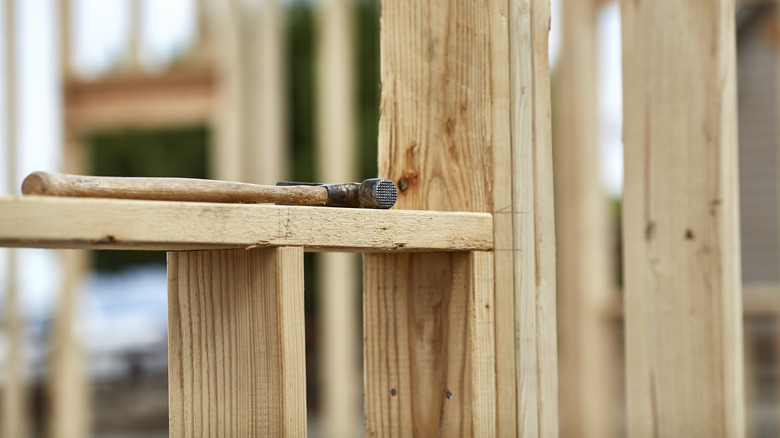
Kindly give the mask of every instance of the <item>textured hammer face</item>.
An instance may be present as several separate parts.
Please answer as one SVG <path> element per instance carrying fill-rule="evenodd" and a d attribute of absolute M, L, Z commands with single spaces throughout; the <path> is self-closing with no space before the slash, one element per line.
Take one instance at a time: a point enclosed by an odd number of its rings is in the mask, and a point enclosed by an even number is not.
<path fill-rule="evenodd" d="M 375 196 L 380 207 L 380 208 L 387 209 L 391 208 L 397 200 L 397 189 L 394 183 L 388 179 L 382 179 L 375 185 L 374 190 Z"/>
<path fill-rule="evenodd" d="M 360 184 L 360 192 L 359 194 L 361 207 L 368 208 L 372 208 L 389 209 L 394 205 L 397 199 L 397 189 L 395 185 L 391 180 L 383 178 L 376 178 L 366 180 Z"/>

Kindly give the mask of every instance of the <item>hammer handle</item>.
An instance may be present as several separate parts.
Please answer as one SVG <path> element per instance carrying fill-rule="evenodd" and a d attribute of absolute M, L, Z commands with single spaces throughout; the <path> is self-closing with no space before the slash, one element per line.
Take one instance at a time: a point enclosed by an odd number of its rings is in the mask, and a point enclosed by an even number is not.
<path fill-rule="evenodd" d="M 140 178 L 84 176 L 39 172 L 34 172 L 27 176 L 22 185 L 22 194 L 28 195 L 83 197 L 176 201 L 229 203 L 273 203 L 303 205 L 326 205 L 328 196 L 326 187 L 310 186 L 271 186 L 225 181 L 181 178 Z"/>

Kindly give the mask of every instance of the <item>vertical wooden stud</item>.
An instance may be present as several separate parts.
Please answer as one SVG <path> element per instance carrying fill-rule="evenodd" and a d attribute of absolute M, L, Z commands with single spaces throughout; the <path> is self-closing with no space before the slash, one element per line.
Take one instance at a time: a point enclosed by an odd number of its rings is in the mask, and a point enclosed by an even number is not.
<path fill-rule="evenodd" d="M 3 436 L 26 436 L 29 432 L 28 410 L 29 406 L 27 386 L 24 368 L 23 335 L 23 322 L 20 316 L 18 282 L 18 254 L 16 249 L 9 249 L 7 253 L 8 260 L 7 265 L 6 290 L 4 302 L 4 327 L 7 343 L 3 366 L 4 376 L 3 383 L 1 429 Z M 16 75 L 15 0 L 5 0 L 4 17 L 4 34 L 5 88 L 4 111 L 6 120 L 5 127 L 5 145 L 7 153 L 7 176 L 8 190 L 16 192 L 17 179 L 16 172 L 16 150 L 17 146 L 16 123 L 16 102 L 17 92 Z"/>
<path fill-rule="evenodd" d="M 79 250 L 62 250 L 60 254 L 63 270 L 62 294 L 56 308 L 51 335 L 51 373 L 48 384 L 48 394 L 50 401 L 49 417 L 47 427 L 48 436 L 54 438 L 75 438 L 89 436 L 91 431 L 91 419 L 89 385 L 84 352 L 76 331 L 78 319 L 79 297 L 83 288 L 83 281 L 87 268 L 87 252 Z"/>
<path fill-rule="evenodd" d="M 473 2 L 454 0 L 439 0 L 419 3 L 384 2 L 381 33 L 382 115 L 379 134 L 379 175 L 393 179 L 401 189 L 397 208 L 494 212 L 495 246 L 493 261 L 496 401 L 491 419 L 498 435 L 544 436 L 557 434 L 557 378 L 555 313 L 555 279 L 547 42 L 550 6 L 543 0 Z M 422 282 L 390 283 L 395 276 L 406 278 L 405 259 L 365 255 L 366 405 L 368 432 L 382 431 L 391 435 L 439 433 L 448 426 L 446 418 L 430 417 L 443 381 L 447 383 L 445 371 L 412 371 L 436 357 L 439 347 L 450 342 L 441 328 L 425 328 L 420 324 L 447 319 L 441 298 L 422 307 L 429 315 L 406 328 L 398 327 L 399 336 L 416 340 L 410 344 L 393 344 L 395 337 L 370 336 L 393 315 L 395 302 L 371 301 L 370 295 L 378 290 L 397 288 L 396 295 L 433 287 Z M 437 278 L 438 295 L 449 296 L 443 291 L 454 255 L 419 255 L 414 264 Z M 426 395 L 426 402 L 412 406 L 387 394 L 387 382 L 402 385 L 408 377 L 410 387 Z M 383 364 L 375 363 L 384 356 L 370 356 L 373 351 L 389 352 L 397 349 L 399 359 Z M 409 356 L 427 358 L 409 362 Z M 448 351 L 448 363 L 455 356 Z"/>
<path fill-rule="evenodd" d="M 141 0 L 126 0 L 129 1 L 130 32 L 126 63 L 127 67 L 127 73 L 133 74 L 137 74 L 141 72 L 140 54 L 141 50 L 142 15 L 142 7 Z"/>
<path fill-rule="evenodd" d="M 618 352 L 612 351 L 612 328 L 604 313 L 616 288 L 611 279 L 611 267 L 608 208 L 607 199 L 600 181 L 599 162 L 597 80 L 597 6 L 593 1 L 567 0 L 562 3 L 563 47 L 557 71 L 554 106 L 555 198 L 557 261 L 560 401 L 561 435 L 565 437 L 582 437 L 605 438 L 616 435 L 619 422 L 617 398 L 619 389 L 613 362 Z"/>
<path fill-rule="evenodd" d="M 513 203 L 512 212 L 514 232 L 513 246 L 516 288 L 515 292 L 517 367 L 517 406 L 518 436 L 558 436 L 558 377 L 557 360 L 555 241 L 550 113 L 550 89 L 548 59 L 548 38 L 550 22 L 550 5 L 548 0 L 514 0 L 510 2 L 509 19 L 510 27 L 512 167 Z M 501 248 L 496 241 L 496 252 Z"/>
<path fill-rule="evenodd" d="M 217 107 L 214 114 L 215 136 L 216 140 L 212 154 L 214 158 L 211 173 L 216 179 L 241 181 L 243 177 L 242 152 L 242 144 L 246 141 L 242 132 L 243 101 L 246 99 L 243 84 L 245 75 L 242 69 L 242 47 L 245 41 L 242 36 L 241 9 L 242 2 L 238 0 L 230 0 L 226 2 L 212 2 L 214 20 L 222 31 L 217 33 L 218 41 L 218 49 L 216 55 L 219 84 Z"/>
<path fill-rule="evenodd" d="M 263 0 L 259 9 L 259 20 L 253 22 L 247 32 L 252 37 L 252 43 L 243 45 L 244 55 L 242 61 L 249 73 L 244 78 L 244 90 L 252 95 L 242 116 L 247 140 L 244 145 L 245 181 L 266 184 L 273 184 L 285 178 L 288 159 L 286 103 L 286 61 L 284 43 L 284 9 L 279 0 Z"/>
<path fill-rule="evenodd" d="M 364 268 L 365 278 L 364 288 L 366 403 L 366 436 L 495 436 L 495 397 L 493 275 L 493 255 L 485 252 L 439 254 L 394 254 L 366 256 Z"/>
<path fill-rule="evenodd" d="M 357 261 L 354 254 L 342 253 L 321 253 L 319 259 L 321 316 L 322 388 L 321 404 L 324 437 L 346 437 L 355 436 L 362 421 L 359 405 L 359 397 L 362 381 L 359 370 L 357 345 L 360 340 L 358 328 Z M 319 180 L 325 182 L 351 181 L 356 179 L 354 136 L 354 110 L 352 9 L 350 0 L 328 0 L 320 3 L 318 18 L 318 88 L 317 111 L 318 149 L 317 172 Z"/>
<path fill-rule="evenodd" d="M 271 249 L 199 251 L 168 253 L 169 315 L 169 408 L 171 436 L 306 436 L 306 420 L 305 343 L 303 305 L 303 251 L 299 246 Z"/>
<path fill-rule="evenodd" d="M 743 355 L 737 152 L 735 5 L 734 0 L 694 1 L 622 1 L 625 166 L 624 217 L 627 353 L 628 421 L 630 436 L 684 436 L 739 437 L 745 434 Z"/>

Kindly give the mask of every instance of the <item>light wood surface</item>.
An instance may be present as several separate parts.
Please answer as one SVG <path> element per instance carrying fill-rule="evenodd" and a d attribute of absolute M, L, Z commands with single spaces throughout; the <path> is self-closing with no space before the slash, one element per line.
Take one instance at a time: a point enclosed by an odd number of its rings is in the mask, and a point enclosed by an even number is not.
<path fill-rule="evenodd" d="M 497 418 L 496 433 L 500 436 L 517 435 L 517 390 L 516 365 L 517 361 L 515 307 L 517 284 L 514 271 L 514 263 L 517 253 L 514 249 L 514 220 L 517 213 L 512 192 L 513 175 L 511 117 L 511 81 L 509 31 L 510 26 L 509 11 L 510 2 L 493 2 L 490 9 L 490 39 L 491 43 L 490 58 L 493 68 L 490 69 L 492 94 L 491 104 L 493 168 L 492 206 L 494 231 L 494 241 L 502 250 L 494 252 L 496 369 L 496 410 Z"/>
<path fill-rule="evenodd" d="M 439 254 L 394 254 L 367 256 L 364 265 L 364 287 L 366 406 L 366 436 L 491 436 L 495 434 L 495 378 L 493 340 L 494 327 L 492 254 L 485 252 Z"/>
<path fill-rule="evenodd" d="M 241 7 L 243 2 L 236 0 L 230 0 L 223 2 L 211 2 L 215 22 L 221 31 L 216 34 L 216 75 L 219 86 L 213 113 L 214 145 L 211 152 L 213 157 L 210 175 L 216 179 L 225 180 L 245 181 L 242 160 L 243 156 L 242 145 L 247 142 L 243 130 L 242 116 L 246 98 L 242 84 L 245 79 L 245 74 L 242 68 L 243 48 L 246 43 L 243 34 Z"/>
<path fill-rule="evenodd" d="M 289 154 L 287 104 L 287 56 L 285 22 L 285 8 L 280 0 L 265 0 L 260 2 L 259 11 L 249 11 L 256 16 L 247 30 L 248 34 L 246 41 L 242 46 L 245 54 L 241 60 L 247 73 L 242 84 L 243 92 L 249 96 L 247 109 L 238 114 L 242 119 L 248 140 L 243 145 L 245 152 L 242 158 L 245 166 L 245 181 L 266 184 L 273 184 L 277 181 L 288 179 Z"/>
<path fill-rule="evenodd" d="M 317 256 L 320 292 L 321 326 L 320 337 L 322 393 L 321 399 L 323 436 L 345 438 L 356 437 L 363 422 L 361 407 L 362 375 L 360 364 L 359 296 L 358 283 L 359 279 L 357 255 L 324 253 Z M 317 180 L 328 182 L 356 180 L 355 157 L 355 89 L 353 78 L 353 18 L 352 2 L 348 0 L 327 0 L 319 3 L 317 11 L 317 140 Z"/>
<path fill-rule="evenodd" d="M 152 76 L 140 75 L 107 77 L 89 81 L 78 80 L 70 76 L 64 78 L 64 115 L 67 130 L 71 136 L 83 136 L 98 130 L 175 126 L 204 124 L 210 121 L 217 104 L 217 85 L 214 74 L 210 68 L 202 67 L 195 67 L 184 70 L 167 72 Z"/>
<path fill-rule="evenodd" d="M 738 180 L 737 175 L 737 137 L 734 0 L 678 2 L 672 0 L 622 1 L 624 111 L 625 181 L 623 213 L 625 256 L 628 423 L 630 436 L 682 436 L 739 437 L 745 435 L 745 428 Z"/>
<path fill-rule="evenodd" d="M 24 437 L 30 432 L 29 411 L 30 406 L 25 369 L 24 338 L 24 330 L 20 307 L 18 281 L 18 252 L 12 249 L 7 251 L 7 274 L 5 280 L 5 291 L 3 311 L 3 330 L 5 334 L 6 346 L 1 366 L 3 367 L 2 408 L 0 419 L 0 432 L 7 437 Z M 5 67 L 3 108 L 5 119 L 4 141 L 6 149 L 5 171 L 8 191 L 17 192 L 17 119 L 16 48 L 16 0 L 6 0 L 4 4 L 4 60 Z"/>
<path fill-rule="evenodd" d="M 61 295 L 55 310 L 50 336 L 51 337 L 50 374 L 47 384 L 47 393 L 50 403 L 48 413 L 47 436 L 53 438 L 78 438 L 90 436 L 92 429 L 92 417 L 89 376 L 87 369 L 87 361 L 83 346 L 78 335 L 78 328 L 81 317 L 79 306 L 84 280 L 88 267 L 88 258 L 85 251 L 66 250 L 60 252 L 62 271 Z"/>
<path fill-rule="evenodd" d="M 168 253 L 169 320 L 169 412 L 171 436 L 280 436 L 298 437 L 306 435 L 306 400 L 303 283 L 303 250 L 299 247 L 247 250 L 226 250 Z"/>
<path fill-rule="evenodd" d="M 511 164 L 509 110 L 509 65 L 507 4 L 499 1 L 482 3 L 438 1 L 410 3 L 383 1 L 380 45 L 382 92 L 378 146 L 379 174 L 393 180 L 399 187 L 398 208 L 490 212 L 500 208 L 511 215 Z M 443 327 L 425 327 L 435 321 L 466 317 L 455 313 L 443 303 L 419 303 L 423 312 L 401 337 L 426 336 L 427 342 L 414 341 L 405 350 L 390 338 L 368 336 L 394 317 L 393 302 L 370 301 L 376 290 L 399 288 L 396 294 L 420 294 L 428 286 L 421 277 L 418 283 L 392 283 L 393 278 L 407 276 L 404 259 L 380 256 L 365 256 L 364 261 L 364 309 L 367 435 L 373 432 L 394 436 L 408 436 L 413 432 L 419 436 L 462 434 L 514 433 L 514 412 L 505 409 L 515 399 L 514 347 L 506 338 L 514 333 L 514 313 L 503 312 L 495 328 L 505 349 L 495 358 L 502 381 L 491 390 L 500 393 L 503 416 L 499 420 L 495 411 L 487 415 L 491 418 L 472 430 L 471 415 L 462 410 L 462 424 L 454 428 L 449 412 L 439 415 L 442 385 L 453 385 L 446 368 L 437 369 L 427 363 L 452 341 Z M 440 285 L 436 293 L 444 298 L 457 293 L 448 275 L 454 274 L 452 255 L 426 255 L 413 263 L 434 276 Z M 502 305 L 513 307 L 512 262 L 501 256 L 500 268 L 494 276 Z M 397 377 L 421 396 L 408 403 L 393 396 L 384 382 Z M 502 216 L 494 227 L 503 245 L 511 241 L 511 223 Z M 469 360 L 462 349 L 447 352 L 447 367 L 461 367 Z M 381 364 L 381 356 L 371 356 L 378 351 L 401 355 L 399 360 Z M 501 159 L 502 171 L 494 191 L 495 159 Z M 480 379 L 477 372 L 464 375 L 465 384 Z M 497 410 L 495 403 L 485 407 Z"/>
<path fill-rule="evenodd" d="M 611 256 L 609 205 L 600 179 L 599 120 L 597 65 L 597 12 L 593 3 L 580 0 L 562 1 L 562 19 L 563 45 L 556 76 L 554 110 L 555 203 L 557 252 L 559 384 L 561 437 L 605 438 L 617 436 L 620 422 L 618 398 L 620 387 L 613 361 L 622 352 L 612 351 L 613 327 L 602 317 L 602 311 L 615 287 Z"/>
<path fill-rule="evenodd" d="M 510 2 L 509 16 L 511 65 L 511 118 L 513 177 L 513 217 L 514 241 L 511 249 L 515 255 L 514 261 L 516 285 L 515 302 L 517 365 L 517 406 L 518 436 L 538 437 L 558 436 L 558 412 L 555 243 L 550 112 L 550 90 L 548 60 L 548 37 L 550 22 L 550 6 L 548 0 L 522 0 Z M 496 251 L 509 248 L 500 246 L 497 240 Z"/>
<path fill-rule="evenodd" d="M 180 249 L 230 248 L 256 246 L 303 246 L 313 250 L 332 250 L 357 252 L 443 250 L 452 251 L 487 250 L 492 248 L 492 220 L 489 214 L 453 212 L 433 212 L 292 206 L 192 203 L 177 202 L 73 198 L 32 196 L 28 197 L 0 197 L 0 246 L 16 247 L 167 250 Z"/>

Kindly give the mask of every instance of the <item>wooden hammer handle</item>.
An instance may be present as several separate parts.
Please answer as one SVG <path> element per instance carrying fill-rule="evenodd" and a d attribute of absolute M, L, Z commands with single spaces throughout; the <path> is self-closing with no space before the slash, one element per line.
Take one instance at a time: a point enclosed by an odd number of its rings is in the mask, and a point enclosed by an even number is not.
<path fill-rule="evenodd" d="M 179 178 L 140 178 L 84 176 L 39 172 L 34 172 L 27 176 L 22 185 L 22 194 L 30 195 L 135 199 L 198 202 L 235 203 L 273 203 L 303 205 L 325 205 L 327 201 L 327 188 L 318 186 L 271 186 L 225 181 Z"/>

